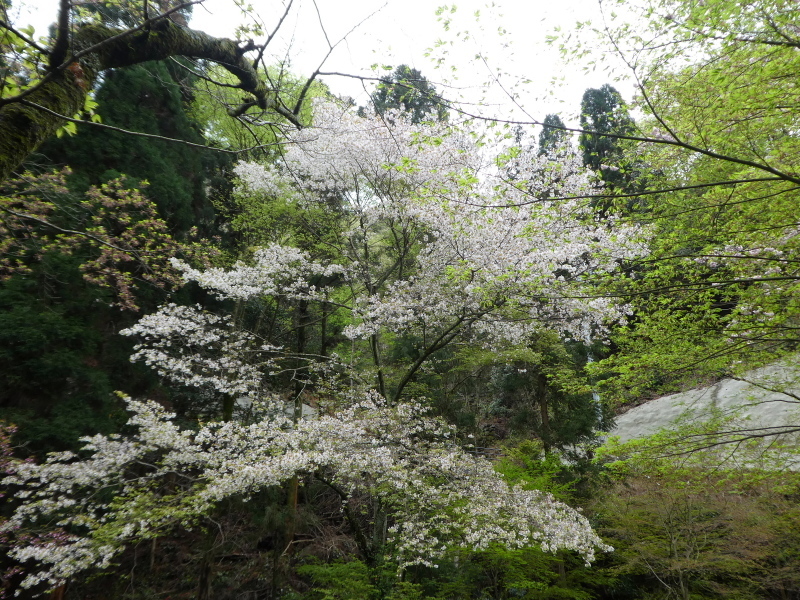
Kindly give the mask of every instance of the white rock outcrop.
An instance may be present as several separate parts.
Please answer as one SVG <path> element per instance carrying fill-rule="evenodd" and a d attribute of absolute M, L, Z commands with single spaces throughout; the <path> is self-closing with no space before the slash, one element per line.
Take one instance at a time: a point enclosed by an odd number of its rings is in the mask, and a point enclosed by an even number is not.
<path fill-rule="evenodd" d="M 609 435 L 619 436 L 621 442 L 649 436 L 670 425 L 680 418 L 701 419 L 706 418 L 714 411 L 720 411 L 724 414 L 738 414 L 738 421 L 746 423 L 747 428 L 784 427 L 800 426 L 800 356 L 793 359 L 748 372 L 739 378 L 722 380 L 715 385 L 662 397 L 636 407 L 616 418 L 616 426 Z"/>

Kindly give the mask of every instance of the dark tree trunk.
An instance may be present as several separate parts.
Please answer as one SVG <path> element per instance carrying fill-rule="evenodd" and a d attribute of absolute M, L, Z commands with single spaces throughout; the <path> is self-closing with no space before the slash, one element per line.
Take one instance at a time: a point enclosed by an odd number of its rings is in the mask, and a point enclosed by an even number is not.
<path fill-rule="evenodd" d="M 550 447 L 550 434 L 549 409 L 547 399 L 547 377 L 543 374 L 539 374 L 537 384 L 537 401 L 540 409 L 541 431 L 541 436 L 544 450 L 548 451 Z"/>

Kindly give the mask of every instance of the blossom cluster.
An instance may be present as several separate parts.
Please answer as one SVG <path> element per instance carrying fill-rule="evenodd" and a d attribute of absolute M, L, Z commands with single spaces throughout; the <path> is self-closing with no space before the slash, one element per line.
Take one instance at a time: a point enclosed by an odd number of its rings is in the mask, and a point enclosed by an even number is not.
<path fill-rule="evenodd" d="M 539 328 L 552 328 L 570 337 L 585 339 L 601 331 L 605 322 L 623 320 L 628 309 L 607 299 L 589 298 L 587 281 L 594 273 L 610 271 L 644 252 L 635 228 L 595 218 L 591 207 L 578 198 L 597 192 L 595 178 L 574 152 L 562 152 L 557 159 L 528 150 L 517 152 L 511 160 L 491 159 L 481 141 L 445 124 L 412 124 L 400 115 L 364 117 L 331 101 L 315 105 L 315 125 L 294 135 L 281 168 L 242 163 L 238 170 L 247 176 L 244 192 L 272 193 L 292 187 L 309 202 L 336 192 L 343 198 L 350 225 L 342 234 L 339 260 L 352 288 L 361 290 L 351 307 L 359 321 L 345 331 L 353 339 L 369 337 L 384 328 L 395 331 L 448 329 L 458 319 L 473 326 L 476 338 L 489 346 L 502 341 L 521 342 Z M 193 280 L 243 276 L 243 266 L 225 275 L 193 272 Z M 261 278 L 261 272 L 250 279 L 266 293 L 273 293 L 279 284 Z M 289 293 L 304 286 L 302 277 L 291 284 L 281 283 Z M 400 264 L 403 274 L 386 272 Z"/>
<path fill-rule="evenodd" d="M 342 272 L 343 268 L 335 263 L 325 265 L 311 260 L 307 253 L 293 247 L 271 244 L 267 247 L 259 249 L 254 253 L 252 266 L 238 261 L 230 270 L 218 268 L 203 270 L 194 269 L 184 262 L 177 259 L 172 260 L 173 266 L 182 272 L 185 281 L 195 281 L 203 288 L 213 292 L 221 299 L 238 299 L 242 300 L 262 296 L 282 296 L 287 298 L 318 299 L 324 298 L 324 290 L 308 283 L 314 276 L 331 277 Z"/>
<path fill-rule="evenodd" d="M 254 396 L 260 389 L 265 371 L 271 364 L 271 353 L 275 348 L 257 342 L 255 336 L 234 326 L 230 317 L 219 316 L 204 311 L 199 307 L 187 307 L 170 304 L 161 307 L 156 313 L 145 316 L 133 326 L 121 331 L 122 335 L 139 337 L 140 342 L 135 346 L 131 361 L 139 361 L 156 369 L 159 374 L 179 384 L 200 388 L 208 387 L 220 393 L 235 396 Z"/>
<path fill-rule="evenodd" d="M 367 492 L 380 499 L 392 514 L 389 543 L 395 547 L 399 565 L 432 564 L 454 541 L 480 550 L 497 541 L 513 548 L 535 544 L 550 552 L 563 548 L 577 551 L 589 562 L 597 549 L 608 550 L 582 515 L 544 493 L 509 487 L 485 459 L 469 453 L 458 444 L 454 430 L 429 414 L 422 404 L 411 402 L 389 407 L 378 395 L 368 394 L 343 411 L 292 424 L 283 414 L 277 399 L 265 403 L 262 419 L 249 425 L 235 422 L 211 423 L 194 430 L 181 429 L 173 421 L 174 416 L 153 402 L 127 400 L 135 433 L 129 437 L 95 435 L 84 439 L 86 459 L 70 453 L 52 454 L 44 464 L 22 464 L 2 482 L 25 500 L 0 528 L 4 532 L 34 528 L 36 523 L 49 522 L 74 532 L 55 542 L 19 542 L 9 554 L 18 561 L 35 560 L 40 570 L 30 571 L 22 585 L 27 589 L 43 582 L 50 587 L 86 569 L 106 566 L 128 543 L 155 536 L 169 527 L 189 526 L 221 500 L 234 496 L 247 498 L 258 491 L 296 477 L 325 476 L 347 493 Z M 113 500 L 98 491 L 116 489 Z"/>

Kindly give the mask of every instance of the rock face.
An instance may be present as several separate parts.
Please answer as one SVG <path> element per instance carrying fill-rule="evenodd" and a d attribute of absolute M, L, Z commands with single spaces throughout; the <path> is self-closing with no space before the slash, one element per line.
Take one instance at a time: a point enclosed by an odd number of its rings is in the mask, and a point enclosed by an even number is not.
<path fill-rule="evenodd" d="M 619 436 L 622 442 L 651 435 L 675 422 L 679 418 L 703 419 L 713 411 L 721 411 L 725 414 L 738 414 L 738 420 L 742 421 L 748 429 L 771 427 L 800 426 L 800 356 L 786 361 L 748 372 L 740 378 L 723 380 L 712 386 L 662 397 L 632 409 L 617 418 L 615 427 L 609 434 L 613 436 Z"/>

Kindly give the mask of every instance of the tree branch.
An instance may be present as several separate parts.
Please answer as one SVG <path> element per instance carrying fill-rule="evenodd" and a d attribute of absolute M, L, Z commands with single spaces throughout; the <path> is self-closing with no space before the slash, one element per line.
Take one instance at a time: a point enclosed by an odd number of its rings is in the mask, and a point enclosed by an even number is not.
<path fill-rule="evenodd" d="M 29 101 L 23 99 L 22 104 L 33 107 L 40 110 L 62 119 L 67 122 L 90 126 L 113 131 L 129 135 L 154 139 L 168 142 L 181 144 L 186 146 L 228 154 L 236 155 L 266 147 L 283 145 L 291 142 L 276 142 L 259 145 L 240 150 L 230 150 L 207 145 L 199 144 L 180 139 L 129 130 L 97 122 L 73 118 L 62 115 L 44 107 Z"/>
<path fill-rule="evenodd" d="M 460 317 L 423 351 L 415 362 L 408 370 L 398 385 L 393 397 L 393 403 L 398 403 L 404 389 L 411 380 L 422 365 L 432 354 L 448 345 L 460 332 L 460 330 L 463 325 L 472 323 L 486 313 L 482 312 L 468 319 L 463 316 Z"/>
<path fill-rule="evenodd" d="M 66 229 L 58 226 L 44 219 L 31 215 L 13 210 L 6 207 L 0 206 L 0 210 L 19 218 L 35 222 L 64 234 L 81 236 L 90 239 L 95 242 L 113 249 L 135 257 L 139 259 L 139 252 L 117 246 L 89 233 L 82 231 Z"/>
<path fill-rule="evenodd" d="M 96 45 L 92 45 L 70 56 L 33 85 L 16 95 L 5 98 L 0 98 L 0 108 L 7 104 L 12 104 L 40 90 L 54 79 L 55 75 L 62 72 L 74 63 L 108 43 L 121 40 L 140 31 L 149 31 L 149 26 L 156 22 L 166 18 L 173 13 L 189 6 L 203 2 L 205 0 L 193 0 L 181 4 L 153 18 L 148 20 L 136 27 L 125 30 L 112 37 L 99 41 Z M 43 55 L 48 55 L 49 50 L 42 50 Z"/>
<path fill-rule="evenodd" d="M 367 16 L 354 26 L 340 39 L 332 46 L 322 23 L 321 17 L 316 2 L 314 5 L 317 11 L 318 16 L 320 20 L 320 24 L 329 46 L 329 50 L 316 69 L 308 79 L 305 84 L 292 111 L 295 115 L 299 114 L 300 109 L 311 86 L 316 77 L 321 74 L 320 70 L 336 47 L 350 35 L 354 31 L 378 12 L 386 6 L 386 2 L 374 12 Z"/>
<path fill-rule="evenodd" d="M 302 126 L 297 117 L 280 105 L 277 90 L 268 89 L 248 60 L 244 58 L 241 48 L 233 40 L 216 38 L 204 33 L 183 27 L 164 17 L 174 9 L 133 28 L 122 31 L 98 25 L 86 25 L 76 30 L 72 43 L 74 52 L 64 66 L 51 71 L 36 85 L 15 97 L 0 101 L 0 180 L 5 180 L 24 159 L 46 139 L 55 133 L 64 121 L 64 115 L 74 115 L 83 108 L 85 98 L 100 72 L 106 69 L 123 67 L 153 60 L 161 60 L 176 56 L 184 56 L 212 61 L 221 65 L 239 79 L 242 89 L 253 96 L 254 100 L 245 104 L 278 113 L 298 128 Z M 39 108 L 20 102 L 24 98 Z M 196 5 L 197 0 L 180 6 Z M 141 31 L 147 25 L 151 26 L 150 31 Z"/>
<path fill-rule="evenodd" d="M 372 564 L 374 557 L 372 546 L 368 540 L 361 526 L 349 506 L 348 502 L 350 497 L 347 493 L 338 486 L 317 474 L 315 478 L 330 488 L 338 495 L 342 501 L 341 506 L 346 518 L 352 529 L 357 543 L 368 563 Z"/>
<path fill-rule="evenodd" d="M 59 10 L 58 21 L 56 29 L 57 35 L 51 52 L 49 58 L 49 67 L 51 70 L 59 68 L 66 58 L 69 48 L 69 32 L 70 0 L 61 0 Z"/>
<path fill-rule="evenodd" d="M 771 181 L 786 181 L 779 177 L 763 177 L 746 179 L 730 180 L 690 185 L 672 187 L 633 193 L 615 194 L 592 194 L 572 196 L 563 196 L 538 198 L 525 202 L 509 204 L 484 204 L 462 201 L 458 204 L 483 208 L 506 208 L 523 206 L 543 202 L 588 199 L 598 199 L 635 198 L 645 196 L 722 186 Z M 533 192 L 521 187 L 515 186 L 518 190 L 526 195 L 535 196 Z M 512 186 L 514 181 L 501 179 Z"/>

